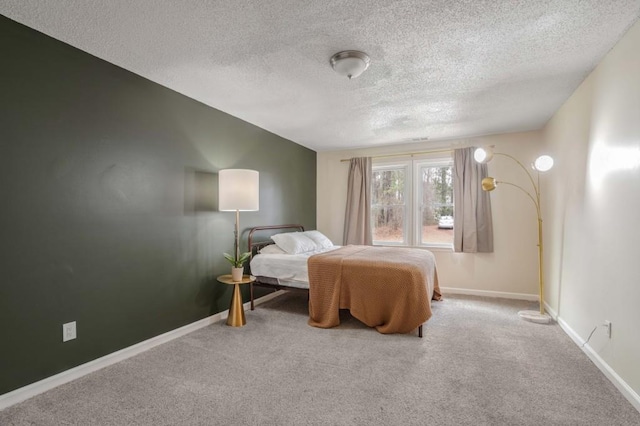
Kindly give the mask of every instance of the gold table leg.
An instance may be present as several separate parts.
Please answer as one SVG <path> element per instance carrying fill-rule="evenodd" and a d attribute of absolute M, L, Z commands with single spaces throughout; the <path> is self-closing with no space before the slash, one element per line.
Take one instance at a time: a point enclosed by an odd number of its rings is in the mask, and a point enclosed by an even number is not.
<path fill-rule="evenodd" d="M 241 327 L 245 325 L 246 321 L 239 284 L 234 284 L 234 288 L 230 306 L 229 313 L 226 324 L 230 326 L 237 327 Z"/>

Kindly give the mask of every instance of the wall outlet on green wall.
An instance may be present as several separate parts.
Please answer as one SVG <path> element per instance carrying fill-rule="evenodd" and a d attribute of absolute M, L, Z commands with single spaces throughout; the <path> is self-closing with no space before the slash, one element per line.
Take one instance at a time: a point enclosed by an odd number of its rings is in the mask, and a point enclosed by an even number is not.
<path fill-rule="evenodd" d="M 76 323 L 75 321 L 63 324 L 63 342 L 65 342 L 71 340 L 76 339 Z"/>

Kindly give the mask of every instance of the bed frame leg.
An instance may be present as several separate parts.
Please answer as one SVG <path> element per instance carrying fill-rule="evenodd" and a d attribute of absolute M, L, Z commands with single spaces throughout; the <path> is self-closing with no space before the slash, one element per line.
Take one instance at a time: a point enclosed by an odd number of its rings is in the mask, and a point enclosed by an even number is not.
<path fill-rule="evenodd" d="M 252 312 L 254 309 L 255 311 L 254 302 L 254 297 L 253 282 L 250 282 L 250 303 Z"/>
<path fill-rule="evenodd" d="M 423 327 L 421 324 L 418 328 L 418 332 L 419 338 L 422 338 L 423 336 Z"/>

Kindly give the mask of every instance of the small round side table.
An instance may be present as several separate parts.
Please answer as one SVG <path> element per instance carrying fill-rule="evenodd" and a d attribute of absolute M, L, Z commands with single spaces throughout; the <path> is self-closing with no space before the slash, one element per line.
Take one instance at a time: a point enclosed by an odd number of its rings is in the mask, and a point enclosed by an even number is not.
<path fill-rule="evenodd" d="M 243 327 L 246 323 L 245 315 L 240 290 L 240 285 L 250 283 L 255 281 L 255 277 L 248 275 L 243 275 L 242 281 L 233 281 L 231 274 L 217 276 L 217 281 L 225 284 L 234 285 L 234 288 L 229 310 L 229 314 L 226 323 L 227 325 L 235 327 Z"/>

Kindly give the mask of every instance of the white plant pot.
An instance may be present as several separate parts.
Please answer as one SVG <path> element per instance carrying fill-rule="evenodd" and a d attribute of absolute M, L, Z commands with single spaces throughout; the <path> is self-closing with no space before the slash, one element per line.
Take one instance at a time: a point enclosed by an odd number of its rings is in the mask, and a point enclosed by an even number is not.
<path fill-rule="evenodd" d="M 240 267 L 241 268 L 232 268 L 232 280 L 236 282 L 238 282 L 242 281 L 243 277 L 244 268 Z"/>

